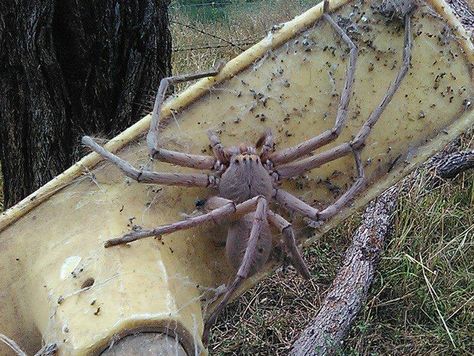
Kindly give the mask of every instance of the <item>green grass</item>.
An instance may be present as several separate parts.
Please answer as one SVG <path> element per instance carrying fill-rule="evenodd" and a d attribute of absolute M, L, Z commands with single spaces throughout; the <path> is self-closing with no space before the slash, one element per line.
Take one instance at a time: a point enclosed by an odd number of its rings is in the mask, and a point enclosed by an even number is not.
<path fill-rule="evenodd" d="M 183 14 L 192 21 L 199 21 L 213 25 L 217 22 L 225 23 L 234 20 L 236 13 L 243 13 L 247 14 L 260 13 L 266 11 L 269 7 L 281 5 L 281 0 L 259 0 L 253 1 L 237 0 L 210 1 L 206 0 L 198 1 L 178 1 L 172 2 L 172 6 L 170 7 L 172 16 L 176 16 L 177 13 Z M 290 5 L 300 7 L 305 6 L 307 7 L 314 6 L 315 1 L 307 0 L 293 0 Z M 202 6 L 205 2 L 208 5 Z"/>
<path fill-rule="evenodd" d="M 426 180 L 422 177 L 415 181 L 410 191 L 402 195 L 396 217 L 393 234 L 379 267 L 379 275 L 374 284 L 366 307 L 361 314 L 350 337 L 347 350 L 355 354 L 444 354 L 467 354 L 474 349 L 474 272 L 473 268 L 474 254 L 474 177 L 471 171 L 434 189 L 427 189 Z"/>

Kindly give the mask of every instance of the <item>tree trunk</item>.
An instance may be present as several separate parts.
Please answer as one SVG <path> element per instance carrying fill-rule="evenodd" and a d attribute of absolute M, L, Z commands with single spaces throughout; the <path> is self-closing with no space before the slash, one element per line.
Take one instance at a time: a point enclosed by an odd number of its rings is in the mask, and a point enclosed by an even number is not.
<path fill-rule="evenodd" d="M 84 133 L 109 136 L 115 135 L 139 119 L 142 113 L 141 105 L 146 101 L 147 96 L 157 90 L 161 78 L 170 75 L 171 37 L 168 27 L 168 0 L 121 1 L 117 0 L 100 1 L 86 0 L 2 0 L 0 4 L 0 94 L 0 157 L 4 182 L 4 201 L 6 208 L 14 204 L 70 166 L 80 154 L 79 139 Z"/>

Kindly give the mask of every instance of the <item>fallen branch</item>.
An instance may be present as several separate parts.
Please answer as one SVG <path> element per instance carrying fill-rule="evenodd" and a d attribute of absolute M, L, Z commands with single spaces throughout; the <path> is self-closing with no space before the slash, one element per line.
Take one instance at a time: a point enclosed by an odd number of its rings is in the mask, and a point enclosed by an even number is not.
<path fill-rule="evenodd" d="M 313 355 L 324 355 L 338 350 L 342 341 L 347 334 L 353 321 L 366 299 L 368 290 L 373 280 L 377 264 L 390 226 L 392 213 L 396 206 L 399 189 L 397 185 L 384 192 L 381 196 L 369 203 L 364 214 L 363 221 L 354 236 L 351 245 L 346 252 L 344 262 L 332 284 L 319 312 L 294 344 L 290 354 L 294 356 Z"/>
<path fill-rule="evenodd" d="M 467 150 L 469 151 L 464 151 L 447 154 L 441 154 L 436 156 L 428 163 L 428 167 L 432 169 L 437 177 L 444 179 L 448 179 L 453 178 L 464 171 L 474 167 L 474 150 Z"/>

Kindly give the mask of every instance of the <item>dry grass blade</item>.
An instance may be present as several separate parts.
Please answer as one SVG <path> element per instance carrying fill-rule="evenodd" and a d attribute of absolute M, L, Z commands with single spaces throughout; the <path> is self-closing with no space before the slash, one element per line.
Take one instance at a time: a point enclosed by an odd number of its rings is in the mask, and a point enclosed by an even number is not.
<path fill-rule="evenodd" d="M 454 341 L 450 331 L 442 314 L 439 309 L 437 304 L 436 299 L 439 299 L 439 296 L 437 296 L 435 291 L 427 276 L 425 272 L 425 266 L 424 267 L 423 262 L 421 254 L 420 253 L 420 264 L 423 268 L 422 269 L 423 276 L 434 304 L 439 317 L 442 322 L 445 329 L 454 348 L 456 348 L 456 345 Z M 426 268 L 428 271 L 429 269 Z"/>

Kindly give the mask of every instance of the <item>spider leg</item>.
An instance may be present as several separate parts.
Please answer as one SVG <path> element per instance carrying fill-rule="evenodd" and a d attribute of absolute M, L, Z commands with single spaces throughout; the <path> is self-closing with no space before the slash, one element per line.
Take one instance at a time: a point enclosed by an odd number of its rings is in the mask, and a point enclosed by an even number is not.
<path fill-rule="evenodd" d="M 274 189 L 273 198 L 284 208 L 292 212 L 296 211 L 297 212 L 316 221 L 326 220 L 338 213 L 340 209 L 350 202 L 359 191 L 363 188 L 365 181 L 364 171 L 360 155 L 360 150 L 354 150 L 353 153 L 356 164 L 357 178 L 349 189 L 332 204 L 321 211 L 311 206 L 283 189 Z"/>
<path fill-rule="evenodd" d="M 155 100 L 149 131 L 147 135 L 147 143 L 152 157 L 160 150 L 158 142 L 159 127 L 162 103 L 163 104 L 168 87 L 173 84 L 189 81 L 206 77 L 215 76 L 218 74 L 223 65 L 222 63 L 219 63 L 216 69 L 209 71 L 200 73 L 190 74 L 168 77 L 161 80 Z"/>
<path fill-rule="evenodd" d="M 402 65 L 394 81 L 390 84 L 389 88 L 379 104 L 371 114 L 354 138 L 350 143 L 344 143 L 320 154 L 294 162 L 279 166 L 275 171 L 278 175 L 280 179 L 292 177 L 300 175 L 317 167 L 323 164 L 349 154 L 352 150 L 358 150 L 363 148 L 366 139 L 370 133 L 372 128 L 376 123 L 387 106 L 390 102 L 399 87 L 401 82 L 407 73 L 410 65 L 412 37 L 411 30 L 411 11 L 405 17 L 405 33 L 404 38 L 403 61 Z"/>
<path fill-rule="evenodd" d="M 210 130 L 208 132 L 208 136 L 214 155 L 216 156 L 220 163 L 227 163 L 228 161 L 227 157 L 225 153 L 224 146 L 223 146 L 219 137 L 214 131 Z"/>
<path fill-rule="evenodd" d="M 262 162 L 266 162 L 269 158 L 274 146 L 274 140 L 273 135 L 271 129 L 267 129 L 264 134 L 260 137 L 255 146 L 257 148 L 262 147 L 260 155 Z"/>
<path fill-rule="evenodd" d="M 252 211 L 254 211 L 260 200 L 266 200 L 261 196 L 257 196 L 248 200 L 236 205 L 233 201 L 229 200 L 223 205 L 205 214 L 188 218 L 184 220 L 170 224 L 164 225 L 153 229 L 147 230 L 132 231 L 119 238 L 112 239 L 105 241 L 105 248 L 121 244 L 125 244 L 144 238 L 154 236 L 160 236 L 181 230 L 188 229 L 206 222 L 213 222 L 218 224 L 223 218 L 234 215 L 243 215 Z"/>
<path fill-rule="evenodd" d="M 262 223 L 267 216 L 268 206 L 266 199 L 262 197 L 258 201 L 253 223 L 248 242 L 242 262 L 232 284 L 227 289 L 223 298 L 209 317 L 204 325 L 203 338 L 203 342 L 207 344 L 210 329 L 215 322 L 218 316 L 224 308 L 235 291 L 245 279 L 249 277 L 249 272 L 252 267 L 252 263 L 255 259 L 256 250 L 259 235 L 262 227 Z"/>
<path fill-rule="evenodd" d="M 155 150 L 152 157 L 164 162 L 186 167 L 204 170 L 210 170 L 214 168 L 216 163 L 216 158 L 211 156 L 190 154 L 160 148 Z"/>
<path fill-rule="evenodd" d="M 314 220 L 318 219 L 319 210 L 311 206 L 295 196 L 288 192 L 282 189 L 274 189 L 273 194 L 273 198 L 278 202 L 280 206 L 291 212 L 296 212 L 301 214 Z"/>
<path fill-rule="evenodd" d="M 319 167 L 324 164 L 339 158 L 345 156 L 353 151 L 350 143 L 343 143 L 339 145 L 326 151 L 308 158 L 289 163 L 279 166 L 275 168 L 275 173 L 277 173 L 279 179 L 289 178 L 300 175 L 315 168 Z"/>
<path fill-rule="evenodd" d="M 283 242 L 288 252 L 293 265 L 298 272 L 303 278 L 307 279 L 311 278 L 308 268 L 297 247 L 294 232 L 291 224 L 281 216 L 269 210 L 267 215 L 268 221 L 278 229 L 282 234 L 283 238 Z"/>
<path fill-rule="evenodd" d="M 340 209 L 348 204 L 363 187 L 365 182 L 364 171 L 360 156 L 359 150 L 354 150 L 354 156 L 356 164 L 357 174 L 358 174 L 356 179 L 350 188 L 332 204 L 327 207 L 318 213 L 318 220 L 326 220 L 337 214 L 340 210 Z"/>
<path fill-rule="evenodd" d="M 193 174 L 171 173 L 165 173 L 145 171 L 140 170 L 134 167 L 129 163 L 100 146 L 91 137 L 85 136 L 81 139 L 83 144 L 102 156 L 118 167 L 125 175 L 141 183 L 153 183 L 165 185 L 180 186 L 212 187 L 217 185 L 215 177 L 205 174 Z"/>
<path fill-rule="evenodd" d="M 309 279 L 310 275 L 308 269 L 297 248 L 293 229 L 291 223 L 286 220 L 281 216 L 268 209 L 267 220 L 282 233 L 284 246 L 285 245 L 292 263 L 296 269 L 304 278 Z M 203 208 L 207 211 L 221 207 L 230 202 L 230 200 L 217 196 L 213 196 L 206 201 Z M 283 192 L 291 196 L 291 194 L 284 191 L 278 190 L 278 194 Z M 238 214 L 231 217 L 233 219 L 239 218 Z M 308 209 L 317 210 L 315 209 L 308 205 Z M 306 205 L 307 204 L 294 197 L 297 200 Z M 313 220 L 316 216 L 312 216 Z"/>
<path fill-rule="evenodd" d="M 358 54 L 358 50 L 356 46 L 350 38 L 340 26 L 333 20 L 331 16 L 327 14 L 323 14 L 323 18 L 330 24 L 347 45 L 350 49 L 350 54 L 349 63 L 346 70 L 346 76 L 344 86 L 337 111 L 335 123 L 332 129 L 327 130 L 315 137 L 299 144 L 295 146 L 284 149 L 271 154 L 269 158 L 275 166 L 295 160 L 310 153 L 316 149 L 325 145 L 337 139 L 347 118 L 348 108 L 349 102 L 352 94 L 352 90 L 356 68 L 356 63 Z"/>
<path fill-rule="evenodd" d="M 403 62 L 401 67 L 394 82 L 392 82 L 387 92 L 381 102 L 369 117 L 352 142 L 352 146 L 356 149 L 363 146 L 365 141 L 371 130 L 393 97 L 399 87 L 401 82 L 407 73 L 410 66 L 411 58 L 412 37 L 411 30 L 411 17 L 414 7 L 404 16 L 404 24 L 405 30 L 404 39 Z"/>

